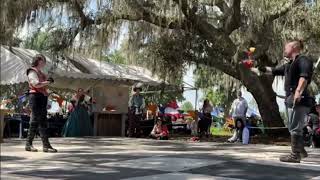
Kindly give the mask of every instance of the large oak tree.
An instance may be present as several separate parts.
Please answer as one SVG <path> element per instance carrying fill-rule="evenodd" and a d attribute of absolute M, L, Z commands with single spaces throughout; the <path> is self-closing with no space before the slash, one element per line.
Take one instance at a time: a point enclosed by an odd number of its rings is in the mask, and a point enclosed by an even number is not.
<path fill-rule="evenodd" d="M 264 75 L 260 76 L 240 64 L 242 57 L 242 52 L 250 47 L 256 47 L 255 58 L 260 65 L 275 66 L 281 62 L 282 56 L 282 45 L 286 40 L 294 38 L 304 39 L 306 45 L 306 53 L 311 54 L 315 57 L 319 56 L 320 34 L 320 5 L 316 3 L 307 6 L 303 0 L 195 0 L 96 0 L 25 0 L 17 1 L 3 0 L 1 4 L 2 11 L 0 20 L 3 25 L 1 29 L 1 42 L 5 44 L 12 44 L 15 30 L 27 20 L 32 23 L 37 19 L 46 18 L 48 11 L 61 8 L 68 16 L 68 21 L 65 25 L 65 34 L 60 37 L 56 50 L 65 50 L 75 45 L 75 39 L 81 42 L 80 50 L 86 53 L 101 52 L 112 44 L 110 40 L 120 36 L 121 29 L 126 29 L 128 36 L 129 51 L 133 54 L 140 54 L 142 61 L 137 61 L 155 69 L 159 67 L 157 72 L 165 72 L 166 77 L 177 78 L 186 63 L 213 68 L 241 82 L 255 98 L 264 122 L 265 126 L 284 126 L 276 101 L 276 95 L 272 88 L 274 77 Z M 314 79 L 318 85 L 320 80 L 318 73 Z"/>

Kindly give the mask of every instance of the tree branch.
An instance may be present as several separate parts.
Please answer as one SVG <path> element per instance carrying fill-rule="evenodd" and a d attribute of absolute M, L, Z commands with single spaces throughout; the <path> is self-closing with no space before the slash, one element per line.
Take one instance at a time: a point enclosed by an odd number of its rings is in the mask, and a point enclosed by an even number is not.
<path fill-rule="evenodd" d="M 240 27 L 241 23 L 241 0 L 230 0 L 230 8 L 228 5 L 225 1 L 226 0 L 219 0 L 214 3 L 212 1 L 208 2 L 201 2 L 202 5 L 209 6 L 217 6 L 224 15 L 223 16 L 223 20 L 224 24 L 223 26 L 225 33 L 230 34 L 236 29 Z"/>
<path fill-rule="evenodd" d="M 231 8 L 229 9 L 229 13 L 226 13 L 225 16 L 227 17 L 224 23 L 224 29 L 227 34 L 230 34 L 235 30 L 240 27 L 241 23 L 241 0 L 231 0 L 230 5 L 231 3 Z"/>
<path fill-rule="evenodd" d="M 236 47 L 230 38 L 228 34 L 227 34 L 222 30 L 220 30 L 216 28 L 205 20 L 198 16 L 194 13 L 191 14 L 192 11 L 190 9 L 188 5 L 187 1 L 174 0 L 180 7 L 181 10 L 185 16 L 187 21 L 191 22 L 192 26 L 196 31 L 198 35 L 204 39 L 206 39 L 212 43 L 216 48 L 220 50 L 222 54 L 231 59 L 232 57 L 235 53 Z"/>
<path fill-rule="evenodd" d="M 289 5 L 280 11 L 270 15 L 267 17 L 265 22 L 268 23 L 269 23 L 277 19 L 286 15 L 292 8 L 292 7 L 304 2 L 303 0 L 293 0 Z"/>
<path fill-rule="evenodd" d="M 228 6 L 226 2 L 223 0 L 219 0 L 218 3 L 217 1 L 215 5 L 224 13 L 228 10 Z"/>
<path fill-rule="evenodd" d="M 77 1 L 79 0 L 72 0 L 71 2 L 74 8 L 79 15 L 80 19 L 80 24 L 81 30 L 83 30 L 88 26 L 94 24 L 94 20 L 86 16 L 83 11 L 83 6 Z"/>
<path fill-rule="evenodd" d="M 184 21 L 175 20 L 171 21 L 166 17 L 160 16 L 150 12 L 144 11 L 139 15 L 124 14 L 112 15 L 112 19 L 116 20 L 120 20 L 139 21 L 144 21 L 149 23 L 163 28 L 174 29 L 182 29 L 187 30 L 187 21 L 183 20 Z"/>
<path fill-rule="evenodd" d="M 155 25 L 163 28 L 176 29 L 180 29 L 187 30 L 189 25 L 187 21 L 186 20 L 172 19 L 174 18 L 171 19 L 167 17 L 158 15 L 147 9 L 144 4 L 139 3 L 137 0 L 130 0 L 127 2 L 129 5 L 136 13 L 134 16 L 133 14 L 127 15 L 114 15 L 115 20 L 116 19 L 122 19 L 134 21 L 138 21 L 142 20 Z"/>
<path fill-rule="evenodd" d="M 193 30 L 190 28 L 194 28 L 199 36 L 200 36 L 204 39 L 206 39 L 212 43 L 215 50 L 220 52 L 223 58 L 215 58 L 213 61 L 213 56 L 211 55 L 211 60 L 208 60 L 210 66 L 215 67 L 220 70 L 234 77 L 239 77 L 238 73 L 231 64 L 229 64 L 222 59 L 232 59 L 236 51 L 236 47 L 230 38 L 229 35 L 222 30 L 217 29 L 205 20 L 195 14 L 195 11 L 189 8 L 187 1 L 174 0 L 180 7 L 182 12 L 185 16 L 185 19 L 181 21 L 177 20 L 170 21 L 170 19 L 166 17 L 158 15 L 145 8 L 135 0 L 131 0 L 127 2 L 133 9 L 137 13 L 123 14 L 114 14 L 109 10 L 105 11 L 104 17 L 106 17 L 115 20 L 143 21 L 150 23 L 163 28 L 176 29 Z M 74 1 L 74 6 L 76 10 L 79 14 L 81 21 L 81 30 L 90 25 L 103 23 L 103 18 L 101 17 L 94 20 L 86 16 L 83 12 L 81 5 L 75 0 Z M 240 0 L 235 0 L 234 6 L 238 7 Z M 235 9 L 233 16 L 237 13 Z"/>

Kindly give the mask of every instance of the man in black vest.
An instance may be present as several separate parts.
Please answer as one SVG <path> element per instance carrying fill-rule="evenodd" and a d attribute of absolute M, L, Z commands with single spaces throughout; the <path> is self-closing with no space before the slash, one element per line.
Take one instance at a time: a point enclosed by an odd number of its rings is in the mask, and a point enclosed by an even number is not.
<path fill-rule="evenodd" d="M 27 70 L 27 73 L 29 85 L 29 97 L 30 99 L 29 104 L 31 109 L 31 113 L 30 124 L 26 144 L 25 149 L 26 151 L 37 152 L 37 149 L 33 147 L 32 143 L 38 128 L 39 128 L 39 132 L 42 140 L 43 146 L 43 152 L 52 152 L 54 153 L 58 151 L 52 147 L 49 142 L 47 131 L 47 110 L 48 92 L 47 88 L 49 84 L 53 83 L 53 78 L 48 78 L 41 70 L 46 66 L 46 59 L 44 55 L 38 54 L 33 58 L 32 67 Z"/>
<path fill-rule="evenodd" d="M 299 163 L 301 159 L 307 157 L 308 155 L 304 147 L 303 133 L 304 121 L 311 108 L 314 104 L 314 99 L 309 94 L 307 90 L 308 85 L 310 84 L 313 72 L 313 64 L 311 60 L 307 57 L 301 54 L 301 52 L 303 49 L 303 43 L 297 39 L 296 41 L 292 41 L 286 44 L 284 50 L 284 57 L 289 59 L 290 61 L 283 65 L 275 68 L 265 67 L 261 67 L 258 69 L 262 72 L 268 72 L 275 76 L 285 76 L 285 86 L 286 98 L 285 102 L 288 113 L 288 128 L 291 135 L 291 145 L 292 151 L 290 155 L 282 156 L 280 157 L 280 161 L 285 162 Z"/>

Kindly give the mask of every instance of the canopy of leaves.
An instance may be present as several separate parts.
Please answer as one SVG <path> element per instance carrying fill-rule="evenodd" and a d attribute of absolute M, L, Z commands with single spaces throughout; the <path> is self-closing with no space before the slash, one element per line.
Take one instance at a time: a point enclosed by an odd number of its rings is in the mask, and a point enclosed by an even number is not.
<path fill-rule="evenodd" d="M 1 42 L 8 44 L 18 28 L 25 24 L 31 25 L 35 24 L 54 27 L 65 26 L 64 30 L 71 36 L 60 36 L 67 38 L 67 41 L 62 40 L 56 46 L 64 45 L 68 48 L 75 46 L 75 40 L 77 36 L 79 42 L 77 46 L 82 53 L 94 56 L 99 56 L 118 38 L 122 28 L 126 28 L 128 32 L 128 50 L 133 51 L 132 56 L 143 47 L 147 46 L 149 62 L 144 63 L 160 66 L 159 60 L 169 61 L 175 68 L 165 66 L 159 68 L 167 72 L 181 72 L 181 67 L 187 62 L 196 62 L 217 68 L 218 64 L 212 64 L 212 57 L 221 58 L 228 62 L 240 59 L 228 59 L 227 54 L 233 55 L 236 50 L 236 46 L 226 49 L 228 42 L 237 45 L 241 45 L 240 50 L 264 41 L 269 45 L 257 49 L 268 53 L 273 64 L 281 57 L 282 41 L 291 38 L 303 38 L 307 43 L 307 52 L 317 56 L 319 52 L 319 28 L 320 23 L 319 16 L 319 4 L 307 8 L 302 1 L 294 0 L 290 1 L 282 0 L 272 0 L 268 1 L 260 0 L 253 1 L 245 0 L 240 1 L 206 0 L 196 0 L 184 1 L 172 0 L 160 1 L 150 0 L 146 1 L 134 0 L 125 1 L 101 0 L 23 0 L 19 1 L 2 0 L 1 5 L 3 10 L 1 14 L 2 33 Z M 230 33 L 230 42 L 224 40 L 220 32 L 213 37 L 197 27 L 205 22 L 208 27 L 213 26 L 212 30 L 223 29 Z M 183 48 L 190 53 L 183 54 Z M 189 16 L 194 12 L 195 19 Z M 172 73 L 163 73 L 167 76 Z M 268 33 L 261 34 L 255 32 Z M 190 58 L 191 53 L 194 58 Z M 261 63 L 270 64 L 262 61 Z"/>
<path fill-rule="evenodd" d="M 320 55 L 320 3 L 316 3 L 312 6 L 306 5 L 304 0 L 190 0 L 186 1 L 176 0 L 167 0 L 163 1 L 153 0 L 24 0 L 18 1 L 2 0 L 0 4 L 2 9 L 0 20 L 1 25 L 0 40 L 5 44 L 12 44 L 16 30 L 26 24 L 30 26 L 36 24 L 65 30 L 67 40 L 56 44 L 55 50 L 68 52 L 76 50 L 87 56 L 92 56 L 100 58 L 106 55 L 106 51 L 118 40 L 124 28 L 127 36 L 126 56 L 130 63 L 142 65 L 151 69 L 156 73 L 160 73 L 162 78 L 171 82 L 181 81 L 183 71 L 188 64 L 193 64 L 206 66 L 210 75 L 212 68 L 219 70 L 216 74 L 220 77 L 219 72 L 231 76 L 223 79 L 237 79 L 250 91 L 255 93 L 255 98 L 260 98 L 257 105 L 264 106 L 264 114 L 269 115 L 270 96 L 276 100 L 269 87 L 273 80 L 272 77 L 259 76 L 239 64 L 242 52 L 252 46 L 256 47 L 255 58 L 259 65 L 275 66 L 281 62 L 283 43 L 290 39 L 303 39 L 306 45 L 305 52 L 317 59 Z M 314 77 L 314 93 L 319 92 L 319 67 Z M 259 92 L 269 93 L 265 97 L 260 97 Z M 226 86 L 232 89 L 238 86 L 234 85 Z M 276 117 L 271 119 L 279 118 L 279 113 L 274 113 Z"/>
<path fill-rule="evenodd" d="M 192 110 L 194 110 L 193 104 L 191 103 L 192 102 L 187 101 L 183 102 L 180 109 L 184 111 L 185 112 Z"/>
<path fill-rule="evenodd" d="M 212 88 L 210 89 L 206 89 L 205 94 L 205 98 L 209 100 L 212 104 L 212 105 L 222 107 L 224 107 L 226 103 L 227 98 L 225 97 L 227 96 L 225 92 L 220 91 L 217 89 Z"/>

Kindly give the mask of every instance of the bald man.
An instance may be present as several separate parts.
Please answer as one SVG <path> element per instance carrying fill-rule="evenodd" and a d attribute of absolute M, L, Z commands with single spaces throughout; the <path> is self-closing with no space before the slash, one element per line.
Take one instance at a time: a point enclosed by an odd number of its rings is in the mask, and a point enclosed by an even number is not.
<path fill-rule="evenodd" d="M 268 72 L 275 76 L 285 76 L 285 85 L 286 98 L 285 102 L 288 114 L 288 127 L 291 137 L 291 146 L 292 152 L 288 155 L 280 157 L 280 161 L 285 162 L 300 163 L 301 158 L 309 156 L 304 148 L 303 131 L 304 121 L 307 115 L 311 108 L 314 104 L 314 98 L 310 96 L 307 90 L 307 86 L 310 84 L 313 72 L 313 64 L 311 60 L 307 57 L 301 54 L 301 52 L 303 49 L 303 43 L 300 41 L 292 41 L 285 44 L 284 51 L 284 57 L 289 59 L 289 62 L 281 66 L 275 68 L 267 67 L 261 67 L 258 69 L 262 72 Z"/>

